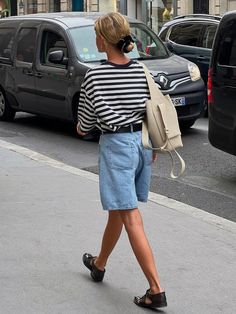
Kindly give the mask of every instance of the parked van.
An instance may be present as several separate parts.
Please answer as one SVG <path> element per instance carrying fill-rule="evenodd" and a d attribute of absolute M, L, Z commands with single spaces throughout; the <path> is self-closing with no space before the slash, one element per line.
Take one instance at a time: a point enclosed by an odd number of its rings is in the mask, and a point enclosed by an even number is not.
<path fill-rule="evenodd" d="M 94 22 L 100 14 L 77 12 L 37 14 L 13 17 L 0 20 L 0 120 L 12 120 L 17 110 L 77 122 L 77 108 L 81 84 L 85 74 L 88 69 L 97 65 L 106 59 L 106 54 L 97 52 L 94 28 Z M 135 48 L 128 56 L 133 59 L 142 60 L 151 71 L 157 83 L 164 93 L 169 93 L 176 107 L 179 119 L 183 127 L 190 127 L 200 115 L 203 108 L 204 92 L 204 84 L 200 76 L 198 67 L 193 63 L 170 53 L 162 42 L 151 29 L 141 22 L 134 19 L 129 19 L 132 33 L 135 43 Z"/>
<path fill-rule="evenodd" d="M 232 11 L 224 15 L 219 25 L 215 40 L 213 47 L 212 57 L 209 71 L 208 84 L 209 121 L 209 138 L 210 142 L 213 146 L 231 154 L 236 155 L 236 11 Z"/>

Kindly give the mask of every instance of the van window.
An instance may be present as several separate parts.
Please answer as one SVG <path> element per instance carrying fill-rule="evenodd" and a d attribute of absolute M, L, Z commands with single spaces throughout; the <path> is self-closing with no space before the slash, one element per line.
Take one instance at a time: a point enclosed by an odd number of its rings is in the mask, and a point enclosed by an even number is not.
<path fill-rule="evenodd" d="M 56 64 L 49 62 L 49 54 L 54 51 L 62 50 L 64 54 L 64 57 L 68 57 L 68 49 L 66 43 L 62 37 L 58 34 L 54 32 L 48 31 L 44 31 L 43 34 L 42 39 L 40 53 L 41 51 L 40 57 L 40 61 L 42 65 L 52 66 L 55 67 L 66 68 L 66 65 L 60 64 Z"/>
<path fill-rule="evenodd" d="M 13 28 L 1 28 L 0 31 L 0 57 L 1 61 L 6 60 L 10 60 L 10 55 L 12 48 L 13 44 L 13 40 L 15 32 L 15 29 Z"/>
<path fill-rule="evenodd" d="M 178 44 L 192 46 L 198 46 L 199 36 L 203 26 L 199 23 L 186 23 L 178 25 L 172 27 L 171 33 L 169 37 L 170 40 Z"/>
<path fill-rule="evenodd" d="M 222 34 L 222 38 L 221 38 L 219 54 L 218 63 L 221 65 L 232 66 L 236 66 L 236 33 L 235 26 L 233 27 L 231 27 L 231 30 L 227 29 L 227 31 L 224 31 L 224 34 Z"/>
<path fill-rule="evenodd" d="M 128 55 L 132 58 L 137 58 L 137 54 L 139 58 L 147 59 L 152 58 L 161 59 L 166 58 L 168 57 L 168 53 L 163 43 L 158 37 L 154 37 L 153 33 L 151 31 L 141 24 L 131 24 L 130 26 L 132 38 L 133 38 L 135 43 L 135 47 L 134 50 Z"/>
<path fill-rule="evenodd" d="M 133 50 L 127 55 L 132 59 L 139 59 L 143 60 L 152 59 L 161 59 L 166 58 L 169 56 L 167 51 L 164 45 L 160 39 L 150 30 L 146 26 L 142 24 L 136 23 L 131 24 L 131 35 L 135 42 L 135 46 Z M 96 38 L 94 28 L 93 26 L 84 26 L 70 29 L 70 33 L 76 49 L 78 57 L 85 62 L 92 62 L 97 61 L 106 60 L 106 54 L 98 52 L 96 45 Z"/>
<path fill-rule="evenodd" d="M 35 52 L 36 41 L 37 29 L 35 28 L 22 28 L 19 33 L 17 41 L 17 47 L 16 60 L 31 63 L 33 62 L 33 60 Z"/>

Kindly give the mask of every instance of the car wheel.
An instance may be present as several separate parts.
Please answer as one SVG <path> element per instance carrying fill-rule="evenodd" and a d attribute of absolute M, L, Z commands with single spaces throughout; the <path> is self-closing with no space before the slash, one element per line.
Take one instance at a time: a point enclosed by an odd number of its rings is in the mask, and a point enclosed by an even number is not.
<path fill-rule="evenodd" d="M 192 127 L 196 120 L 195 119 L 191 119 L 193 120 L 182 121 L 179 123 L 180 127 L 181 130 L 183 131 L 188 129 Z"/>
<path fill-rule="evenodd" d="M 5 95 L 4 91 L 1 88 L 0 90 L 0 120 L 5 121 L 10 121 L 14 119 L 16 112 L 9 104 Z"/>

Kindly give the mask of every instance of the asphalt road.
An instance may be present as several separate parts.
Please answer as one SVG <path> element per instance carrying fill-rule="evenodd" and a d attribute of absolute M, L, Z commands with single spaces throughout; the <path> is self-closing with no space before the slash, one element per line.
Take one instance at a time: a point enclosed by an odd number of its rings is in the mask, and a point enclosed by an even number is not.
<path fill-rule="evenodd" d="M 212 213 L 230 220 L 236 221 L 236 157 L 217 150 L 210 145 L 207 136 L 208 121 L 205 117 L 198 120 L 194 126 L 183 135 L 183 139 L 184 147 L 179 151 L 186 162 L 186 171 L 182 178 L 175 180 L 171 179 L 169 175 L 171 164 L 168 157 L 160 155 L 158 163 L 153 166 L 153 174 L 151 188 L 153 192 L 161 194 Z M 0 138 L 12 143 L 26 147 L 73 166 L 97 173 L 97 163 L 98 147 L 97 142 L 88 142 L 78 139 L 75 131 L 70 124 L 53 120 L 46 119 L 31 115 L 19 113 L 14 122 L 0 122 Z"/>

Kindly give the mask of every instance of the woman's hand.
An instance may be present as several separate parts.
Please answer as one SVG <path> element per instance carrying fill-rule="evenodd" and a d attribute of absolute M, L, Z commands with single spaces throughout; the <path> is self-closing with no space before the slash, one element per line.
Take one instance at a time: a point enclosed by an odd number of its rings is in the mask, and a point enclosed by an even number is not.
<path fill-rule="evenodd" d="M 152 161 L 153 163 L 157 161 L 158 157 L 158 156 L 157 152 L 153 151 L 152 156 Z"/>
<path fill-rule="evenodd" d="M 85 136 L 87 133 L 82 132 L 80 128 L 80 122 L 78 122 L 76 129 L 78 134 L 81 136 Z"/>

